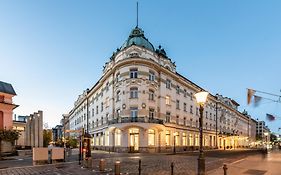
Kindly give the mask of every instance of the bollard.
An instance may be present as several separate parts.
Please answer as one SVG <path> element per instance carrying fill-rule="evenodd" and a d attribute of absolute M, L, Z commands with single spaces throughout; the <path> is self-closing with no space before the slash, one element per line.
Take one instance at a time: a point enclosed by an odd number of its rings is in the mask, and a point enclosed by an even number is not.
<path fill-rule="evenodd" d="M 120 167 L 120 161 L 116 161 L 115 164 L 115 175 L 120 175 L 121 174 Z"/>
<path fill-rule="evenodd" d="M 171 166 L 171 175 L 175 174 L 174 173 L 174 163 L 172 161 Z"/>
<path fill-rule="evenodd" d="M 228 169 L 226 164 L 223 165 L 224 175 L 227 175 L 227 169 Z"/>
<path fill-rule="evenodd" d="M 138 168 L 139 172 L 139 175 L 141 175 L 141 159 L 139 159 L 139 170 Z"/>
<path fill-rule="evenodd" d="M 103 159 L 101 159 L 99 163 L 99 171 L 105 171 L 105 160 Z"/>

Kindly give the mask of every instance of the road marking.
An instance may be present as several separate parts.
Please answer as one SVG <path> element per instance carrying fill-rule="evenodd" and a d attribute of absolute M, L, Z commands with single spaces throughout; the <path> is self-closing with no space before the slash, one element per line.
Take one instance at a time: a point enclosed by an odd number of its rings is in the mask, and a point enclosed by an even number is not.
<path fill-rule="evenodd" d="M 238 160 L 234 162 L 230 163 L 230 165 L 240 162 L 246 159 L 244 158 L 239 160 Z"/>

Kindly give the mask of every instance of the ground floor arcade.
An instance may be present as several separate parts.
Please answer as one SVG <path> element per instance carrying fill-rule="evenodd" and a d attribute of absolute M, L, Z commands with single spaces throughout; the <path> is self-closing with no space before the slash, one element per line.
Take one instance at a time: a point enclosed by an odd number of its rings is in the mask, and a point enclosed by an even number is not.
<path fill-rule="evenodd" d="M 108 127 L 97 130 L 92 133 L 92 147 L 95 149 L 99 149 L 118 152 L 174 152 L 172 151 L 180 152 L 184 151 L 197 150 L 199 147 L 199 133 L 198 129 L 194 128 L 187 129 L 185 128 L 178 128 L 171 126 L 167 126 L 159 124 L 143 123 L 121 123 L 119 124 L 111 125 Z M 230 136 L 217 136 L 215 131 L 204 131 L 203 138 L 203 145 L 205 149 L 233 149 L 241 147 L 246 147 L 249 145 L 246 137 Z"/>

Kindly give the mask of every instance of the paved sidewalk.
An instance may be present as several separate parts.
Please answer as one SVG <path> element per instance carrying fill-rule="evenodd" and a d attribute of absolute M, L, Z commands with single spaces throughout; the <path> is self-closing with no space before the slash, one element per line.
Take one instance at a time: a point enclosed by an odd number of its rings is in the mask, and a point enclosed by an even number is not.
<path fill-rule="evenodd" d="M 231 163 L 227 164 L 228 169 L 227 171 L 227 175 L 243 175 L 241 174 L 250 175 L 280 175 L 281 173 L 281 152 L 276 150 L 263 155 L 253 155 L 236 161 Z M 221 165 L 221 168 L 211 171 L 207 174 L 212 175 L 223 175 L 223 169 Z"/>

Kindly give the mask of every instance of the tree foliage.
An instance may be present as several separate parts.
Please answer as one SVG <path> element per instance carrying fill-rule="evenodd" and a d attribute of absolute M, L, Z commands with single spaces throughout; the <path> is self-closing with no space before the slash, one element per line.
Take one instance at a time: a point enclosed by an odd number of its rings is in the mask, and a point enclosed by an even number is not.
<path fill-rule="evenodd" d="M 52 132 L 53 131 L 49 130 L 44 129 L 43 132 L 43 146 L 46 147 L 47 147 L 52 140 Z"/>
<path fill-rule="evenodd" d="M 6 129 L 2 130 L 1 128 L 0 133 L 0 141 L 3 141 L 1 140 L 9 142 L 14 143 L 15 140 L 19 140 L 18 139 L 20 135 L 21 134 L 17 131 L 13 130 L 4 130 Z"/>

